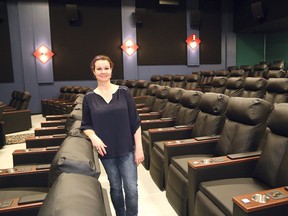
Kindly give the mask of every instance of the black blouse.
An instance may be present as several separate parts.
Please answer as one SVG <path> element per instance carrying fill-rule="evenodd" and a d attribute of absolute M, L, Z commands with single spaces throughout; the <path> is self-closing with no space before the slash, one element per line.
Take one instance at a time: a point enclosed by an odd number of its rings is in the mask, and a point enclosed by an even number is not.
<path fill-rule="evenodd" d="M 129 90 L 126 86 L 119 86 L 118 90 L 113 94 L 110 102 L 108 103 L 99 95 L 94 92 L 90 92 L 86 94 L 83 100 L 83 108 L 81 128 L 83 130 L 90 129 L 94 130 L 96 134 L 104 143 L 107 146 L 106 151 L 108 153 L 101 158 L 112 158 L 121 156 L 125 155 L 134 150 L 135 143 L 134 142 L 134 135 L 136 131 L 140 125 L 140 118 L 136 109 L 135 103 L 133 98 Z"/>

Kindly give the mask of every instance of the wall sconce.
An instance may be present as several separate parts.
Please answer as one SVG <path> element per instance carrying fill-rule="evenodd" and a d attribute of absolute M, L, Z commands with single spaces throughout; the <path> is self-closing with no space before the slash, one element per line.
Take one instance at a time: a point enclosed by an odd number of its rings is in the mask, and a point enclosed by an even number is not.
<path fill-rule="evenodd" d="M 187 39 L 186 42 L 193 50 L 198 47 L 198 46 L 201 42 L 201 41 L 195 34 L 191 34 Z"/>
<path fill-rule="evenodd" d="M 139 48 L 135 42 L 131 39 L 130 38 L 128 39 L 123 43 L 121 47 L 124 52 L 130 56 Z"/>
<path fill-rule="evenodd" d="M 51 59 L 54 54 L 46 45 L 42 44 L 33 54 L 38 60 L 44 64 L 50 59 Z"/>

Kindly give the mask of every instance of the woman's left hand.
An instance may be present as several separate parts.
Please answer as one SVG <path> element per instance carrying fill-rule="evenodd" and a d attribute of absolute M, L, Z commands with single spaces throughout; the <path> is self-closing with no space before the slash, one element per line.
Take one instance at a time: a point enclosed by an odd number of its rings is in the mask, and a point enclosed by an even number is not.
<path fill-rule="evenodd" d="M 135 152 L 135 162 L 137 165 L 138 166 L 144 159 L 144 154 L 142 148 L 141 149 L 137 149 L 136 147 Z"/>

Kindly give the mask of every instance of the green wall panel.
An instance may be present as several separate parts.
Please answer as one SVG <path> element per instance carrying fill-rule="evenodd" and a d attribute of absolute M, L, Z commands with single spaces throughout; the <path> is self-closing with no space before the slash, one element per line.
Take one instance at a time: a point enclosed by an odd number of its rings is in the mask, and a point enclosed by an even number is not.
<path fill-rule="evenodd" d="M 237 50 L 236 55 L 236 63 L 238 66 L 245 65 L 254 65 L 259 63 L 259 62 L 264 60 L 264 35 L 262 34 L 248 33 L 239 33 L 237 34 L 236 47 Z"/>
<path fill-rule="evenodd" d="M 266 47 L 266 59 L 271 62 L 282 59 L 283 60 L 287 62 L 288 62 L 288 32 L 273 32 L 275 33 L 271 33 L 267 34 L 266 39 L 267 44 Z"/>

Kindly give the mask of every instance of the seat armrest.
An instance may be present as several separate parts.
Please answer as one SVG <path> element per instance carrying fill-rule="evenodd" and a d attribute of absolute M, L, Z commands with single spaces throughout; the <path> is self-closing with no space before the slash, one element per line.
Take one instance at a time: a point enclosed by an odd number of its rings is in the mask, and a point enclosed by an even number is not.
<path fill-rule="evenodd" d="M 159 128 L 149 129 L 149 140 L 152 145 L 153 145 L 154 142 L 159 141 L 177 140 L 182 139 L 186 139 L 191 137 L 193 126 L 187 126 L 189 127 L 181 128 L 170 127 L 164 128 Z"/>
<path fill-rule="evenodd" d="M 152 110 L 151 109 L 150 107 L 145 107 L 141 108 L 137 109 L 137 110 L 139 114 L 144 113 L 148 113 Z"/>
<path fill-rule="evenodd" d="M 265 203 L 260 203 L 253 200 L 252 198 L 256 193 L 246 194 L 241 195 L 234 197 L 233 198 L 233 215 L 240 216 L 247 215 L 286 215 L 288 214 L 288 210 L 287 206 L 288 202 L 288 191 L 284 188 L 286 187 L 278 187 L 280 188 L 276 188 L 263 191 L 260 191 L 256 194 L 264 195 L 269 197 L 269 200 Z M 273 195 L 276 191 L 277 196 Z"/>
<path fill-rule="evenodd" d="M 141 123 L 141 127 L 142 131 L 155 128 L 164 128 L 174 126 L 175 122 L 175 120 L 170 118 L 165 119 L 161 118 L 161 119 L 142 120 Z"/>
<path fill-rule="evenodd" d="M 66 134 L 58 134 L 56 135 L 42 136 L 38 136 L 26 138 L 26 148 L 35 148 L 51 146 L 60 146 L 61 144 L 67 136 Z"/>
<path fill-rule="evenodd" d="M 35 136 L 41 136 L 57 134 L 62 134 L 66 133 L 66 131 L 65 126 L 56 126 L 54 127 L 47 127 L 39 128 L 35 128 L 34 132 L 35 134 Z"/>
<path fill-rule="evenodd" d="M 200 182 L 202 182 L 221 179 L 232 178 L 251 177 L 254 169 L 258 161 L 259 156 L 250 157 L 231 160 L 226 156 L 221 156 L 223 157 L 210 158 L 206 160 L 194 160 L 188 161 L 188 179 L 189 183 L 188 198 L 188 202 L 189 208 L 193 211 L 195 203 L 196 194 L 199 189 Z"/>
<path fill-rule="evenodd" d="M 188 139 L 176 140 L 164 142 L 164 170 L 167 180 L 167 177 L 169 166 L 171 162 L 171 158 L 175 156 L 187 155 L 194 154 L 213 154 L 214 152 L 215 147 L 218 141 L 218 138 L 213 138 L 199 141 L 194 138 L 190 138 Z"/>
<path fill-rule="evenodd" d="M 36 165 L 28 165 L 26 166 L 16 166 L 12 168 L 4 169 L 0 169 L 0 188 L 15 187 L 48 187 L 48 179 L 49 169 L 44 169 L 38 170 Z"/>
<path fill-rule="evenodd" d="M 60 120 L 52 120 L 41 122 L 41 127 L 51 127 L 65 125 L 65 124 L 67 120 L 68 119 L 62 119 Z"/>
<path fill-rule="evenodd" d="M 161 113 L 159 112 L 150 112 L 148 113 L 140 113 L 139 115 L 141 120 L 144 120 L 157 119 L 161 118 Z"/>
<path fill-rule="evenodd" d="M 62 115 L 48 115 L 45 117 L 47 121 L 50 120 L 56 120 L 67 119 L 69 115 L 70 114 L 64 114 Z"/>

